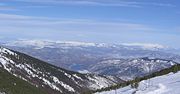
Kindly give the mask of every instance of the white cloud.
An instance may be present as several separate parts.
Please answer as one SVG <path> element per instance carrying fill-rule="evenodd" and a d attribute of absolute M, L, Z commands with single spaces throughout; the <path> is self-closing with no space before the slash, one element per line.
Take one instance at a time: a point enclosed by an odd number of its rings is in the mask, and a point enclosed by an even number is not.
<path fill-rule="evenodd" d="M 74 5 L 86 5 L 101 6 L 115 6 L 130 7 L 139 7 L 138 3 L 136 2 L 119 1 L 115 0 L 114 1 L 108 0 L 103 0 L 105 1 L 99 0 L 15 0 L 13 1 L 24 2 L 32 3 L 43 4 L 47 5 L 52 4 L 59 4 Z"/>
<path fill-rule="evenodd" d="M 0 14 L 0 21 L 1 19 L 0 26 L 1 24 L 0 28 L 4 28 L 8 27 L 13 28 L 31 28 L 33 27 L 35 29 L 44 28 L 60 30 L 73 31 L 80 31 L 78 30 L 85 31 L 110 31 L 112 30 L 120 32 L 131 31 L 135 31 L 142 30 L 140 31 L 146 30 L 144 31 L 150 30 L 148 31 L 154 30 L 148 26 L 142 24 L 130 23 L 115 22 L 101 21 L 85 19 L 61 19 L 53 18 L 39 17 L 25 16 L 21 15 L 5 14 Z"/>
<path fill-rule="evenodd" d="M 102 21 L 86 19 L 62 19 L 54 18 L 40 17 L 28 16 L 9 14 L 4 14 L 0 13 L 0 33 L 3 37 L 4 36 L 24 38 L 28 37 L 33 38 L 55 38 L 60 39 L 58 38 L 65 39 L 70 39 L 79 40 L 84 39 L 84 40 L 90 37 L 94 37 L 98 38 L 100 36 L 104 37 L 117 36 L 126 35 L 127 33 L 134 36 L 134 33 L 138 33 L 135 36 L 141 32 L 150 32 L 155 30 L 155 29 L 147 25 L 134 23 L 112 22 L 106 21 Z"/>
<path fill-rule="evenodd" d="M 150 5 L 158 6 L 165 7 L 177 7 L 175 5 L 166 3 L 150 3 Z"/>
<path fill-rule="evenodd" d="M 14 20 L 12 19 L 17 20 L 19 20 L 32 18 L 33 17 L 19 15 L 11 14 L 6 14 L 0 13 L 0 19 L 3 20 Z"/>
<path fill-rule="evenodd" d="M 83 41 L 85 40 L 105 42 L 113 42 L 111 41 L 119 42 L 123 42 L 123 41 L 127 42 L 127 43 L 132 41 L 135 42 L 141 42 L 148 43 L 152 41 L 158 43 L 158 41 L 165 41 L 162 43 L 168 43 L 172 45 L 176 44 L 172 44 L 179 40 L 179 36 L 178 35 L 174 35 L 174 33 L 166 33 L 166 31 L 174 31 L 170 28 L 167 30 L 163 30 L 165 31 L 161 33 L 162 29 L 158 29 L 148 25 L 144 24 L 133 23 L 127 22 L 128 23 L 121 22 L 105 21 L 86 19 L 64 19 L 54 18 L 42 17 L 28 16 L 20 15 L 8 14 L 4 14 L 0 13 L 0 36 L 3 36 L 17 38 L 34 38 L 51 39 L 68 40 L 72 40 L 77 41 L 81 40 Z"/>
<path fill-rule="evenodd" d="M 143 7 L 149 5 L 147 6 L 152 6 L 167 7 L 175 7 L 175 5 L 167 3 L 162 3 L 150 2 L 146 3 L 148 2 L 141 2 L 133 0 L 132 1 L 114 0 L 13 0 L 16 1 L 21 2 L 36 3 L 48 5 L 53 4 L 59 4 L 74 5 L 83 5 L 98 6 L 108 6 L 123 7 Z"/>

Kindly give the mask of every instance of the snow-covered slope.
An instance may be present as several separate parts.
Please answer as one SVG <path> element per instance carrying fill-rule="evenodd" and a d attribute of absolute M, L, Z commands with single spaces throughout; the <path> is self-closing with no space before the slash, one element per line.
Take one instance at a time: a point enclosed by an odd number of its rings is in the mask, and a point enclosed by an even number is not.
<path fill-rule="evenodd" d="M 109 77 L 89 74 L 82 74 L 66 70 L 49 64 L 29 56 L 24 54 L 7 49 L 3 47 L 0 47 L 0 68 L 2 68 L 4 69 L 13 75 L 19 78 L 32 84 L 37 87 L 42 88 L 50 94 L 77 94 L 88 91 L 89 90 L 93 90 L 105 87 L 107 87 L 123 80 L 113 77 Z"/>
<path fill-rule="evenodd" d="M 95 94 L 180 94 L 180 72 L 176 73 L 170 73 L 166 75 L 156 77 L 148 80 L 144 80 L 139 83 L 139 87 L 136 89 L 132 89 L 131 86 L 129 86 L 115 90 L 98 93 Z"/>

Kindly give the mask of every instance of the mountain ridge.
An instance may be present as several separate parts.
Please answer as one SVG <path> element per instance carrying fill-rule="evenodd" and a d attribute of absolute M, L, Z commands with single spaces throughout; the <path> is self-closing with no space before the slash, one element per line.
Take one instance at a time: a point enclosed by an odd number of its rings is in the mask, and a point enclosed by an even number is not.
<path fill-rule="evenodd" d="M 99 43 L 87 42 L 71 41 L 61 41 L 45 40 L 18 40 L 16 41 L 11 41 L 4 43 L 6 46 L 18 46 L 16 45 L 21 46 L 35 46 L 39 48 L 40 50 L 40 48 L 49 47 L 54 47 L 51 45 L 53 45 L 57 44 L 55 45 L 71 46 L 90 46 L 105 47 L 113 47 L 120 46 L 135 47 L 141 47 L 141 48 L 150 50 L 163 49 L 169 48 L 169 47 L 158 44 L 148 43 L 117 43 L 119 44 L 112 43 L 114 44 L 110 43 L 112 44 L 106 43 Z M 19 45 L 20 44 L 22 45 Z"/>
<path fill-rule="evenodd" d="M 2 68 L 13 75 L 24 80 L 24 81 L 29 82 L 37 87 L 41 88 L 44 90 L 49 94 L 75 94 L 73 93 L 78 94 L 89 91 L 90 90 L 95 90 L 99 88 L 106 87 L 117 83 L 122 81 L 121 79 L 113 77 L 107 76 L 109 77 L 96 75 L 90 74 L 82 74 L 75 72 L 66 70 L 49 64 L 43 61 L 36 59 L 25 54 L 10 50 L 3 47 L 0 47 L 0 67 Z"/>
<path fill-rule="evenodd" d="M 178 64 L 180 64 L 171 60 L 162 59 L 156 58 L 142 57 L 144 58 L 140 58 L 122 59 L 118 59 L 120 58 L 114 59 L 107 59 L 100 61 L 94 65 L 89 66 L 88 70 L 93 73 L 101 74 L 101 75 L 105 74 L 108 75 L 117 76 L 122 79 L 125 80 L 131 80 L 137 77 L 142 77 L 150 74 L 157 71 L 168 68 L 174 65 Z"/>

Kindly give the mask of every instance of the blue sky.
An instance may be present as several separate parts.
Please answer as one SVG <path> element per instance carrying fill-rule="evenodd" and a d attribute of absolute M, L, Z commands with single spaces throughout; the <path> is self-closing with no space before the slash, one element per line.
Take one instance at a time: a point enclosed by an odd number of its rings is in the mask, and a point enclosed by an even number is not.
<path fill-rule="evenodd" d="M 180 48 L 180 10 L 180 0 L 0 0 L 0 37 L 1 41 L 3 40 L 26 39 L 40 39 L 73 41 L 96 42 L 119 43 L 156 43 L 172 47 Z"/>

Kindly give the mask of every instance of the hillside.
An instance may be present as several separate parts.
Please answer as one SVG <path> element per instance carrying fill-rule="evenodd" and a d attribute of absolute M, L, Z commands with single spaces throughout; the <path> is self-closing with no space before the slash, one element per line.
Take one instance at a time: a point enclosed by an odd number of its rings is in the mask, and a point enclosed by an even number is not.
<path fill-rule="evenodd" d="M 117 83 L 122 82 L 122 80 L 114 77 L 108 76 L 103 76 L 88 74 L 81 74 L 76 72 L 65 70 L 65 69 L 54 66 L 42 61 L 29 56 L 25 54 L 10 50 L 3 47 L 0 47 L 0 62 L 1 72 L 4 71 L 6 75 L 10 75 L 14 77 L 15 79 L 19 79 L 23 80 L 22 82 L 31 84 L 33 88 L 37 87 L 49 94 L 77 94 L 89 91 L 90 90 L 94 90 L 113 85 Z M 9 94 L 14 94 L 17 89 L 14 92 L 13 88 L 6 87 L 2 87 L 0 90 Z M 24 94 L 23 92 L 19 92 L 18 94 Z M 33 94 L 40 94 L 38 93 L 30 93 Z M 3 77 L 3 73 L 2 75 L 0 77 Z"/>
<path fill-rule="evenodd" d="M 48 93 L 43 90 L 43 89 L 36 87 L 33 85 L 21 79 L 16 77 L 13 75 L 9 73 L 1 67 L 0 68 L 0 92 L 4 92 L 5 93 L 6 91 L 6 94 L 46 94 Z"/>
<path fill-rule="evenodd" d="M 180 72 L 176 72 L 178 73 L 170 73 L 166 75 L 160 76 L 139 82 L 139 84 L 137 88 L 132 88 L 130 85 L 126 87 L 115 90 L 109 91 L 98 93 L 95 94 L 179 94 L 180 90 L 179 91 L 180 85 Z"/>
<path fill-rule="evenodd" d="M 178 64 L 169 68 L 161 70 L 157 72 L 155 72 L 147 76 L 141 77 L 139 78 L 135 78 L 134 80 L 129 81 L 116 85 L 106 88 L 95 91 L 96 94 L 114 94 L 112 93 L 121 94 L 179 94 L 179 91 L 176 91 L 179 87 L 180 82 L 179 84 L 180 65 Z"/>

